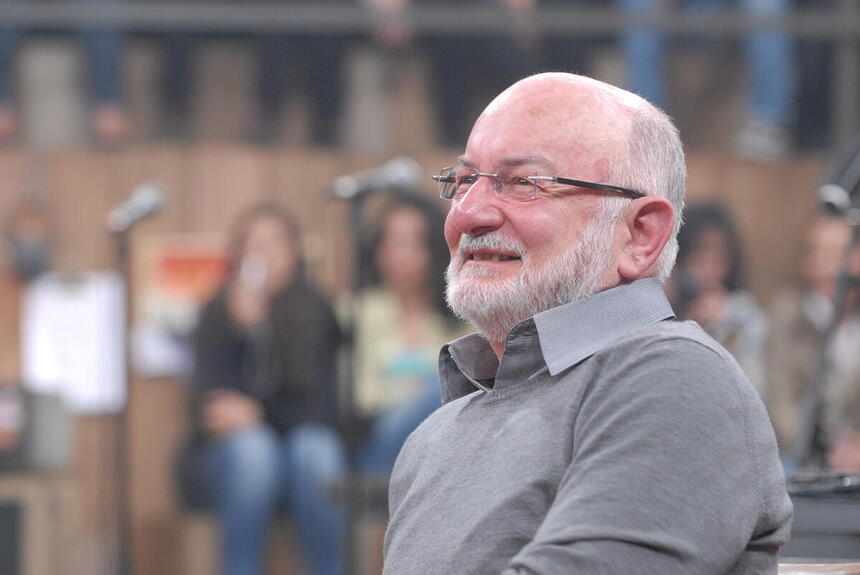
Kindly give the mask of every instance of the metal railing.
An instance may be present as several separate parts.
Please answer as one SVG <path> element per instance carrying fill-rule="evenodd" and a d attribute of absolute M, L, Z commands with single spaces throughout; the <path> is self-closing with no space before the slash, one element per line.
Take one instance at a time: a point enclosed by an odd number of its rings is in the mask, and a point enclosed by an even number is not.
<path fill-rule="evenodd" d="M 752 15 L 733 10 L 704 14 L 693 11 L 672 11 L 646 16 L 630 14 L 612 7 L 594 8 L 573 5 L 562 7 L 542 7 L 527 16 L 529 24 L 547 36 L 606 37 L 643 27 L 661 31 L 671 37 L 695 35 L 702 37 L 732 38 L 763 30 L 784 30 L 797 39 L 817 40 L 833 43 L 834 93 L 831 115 L 835 145 L 844 147 L 854 140 L 860 121 L 860 45 L 860 3 L 856 0 L 838 0 L 831 9 L 795 9 L 780 15 Z M 181 31 L 246 33 L 280 31 L 310 31 L 344 33 L 369 33 L 379 21 L 372 12 L 358 4 L 235 2 L 196 2 L 70 1 L 0 2 L 0 24 L 40 30 L 61 30 L 97 26 L 116 26 L 130 31 L 147 32 Z M 417 32 L 436 35 L 464 34 L 488 35 L 509 32 L 512 25 L 510 14 L 486 5 L 455 7 L 445 6 L 416 6 L 403 14 L 403 20 Z"/>

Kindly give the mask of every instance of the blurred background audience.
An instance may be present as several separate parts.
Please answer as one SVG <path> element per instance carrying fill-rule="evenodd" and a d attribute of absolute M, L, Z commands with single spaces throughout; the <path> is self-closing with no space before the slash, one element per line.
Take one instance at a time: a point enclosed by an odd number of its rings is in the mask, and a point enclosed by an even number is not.
<path fill-rule="evenodd" d="M 834 303 L 837 281 L 846 257 L 851 261 L 846 271 L 856 278 L 860 270 L 860 247 L 850 253 L 851 229 L 843 217 L 821 212 L 805 232 L 805 243 L 799 264 L 798 282 L 775 296 L 771 312 L 772 327 L 768 356 L 768 402 L 773 424 L 783 451 L 790 451 L 795 445 L 803 420 L 803 409 L 810 388 L 816 380 L 823 334 L 834 319 Z M 860 337 L 860 310 L 855 287 L 849 291 L 846 308 L 840 318 L 835 318 L 837 325 L 828 354 L 829 371 L 822 391 L 825 401 L 824 430 L 832 445 L 829 456 L 831 465 L 838 470 L 860 472 Z"/>
<path fill-rule="evenodd" d="M 431 179 L 395 186 L 375 169 L 394 155 L 411 154 L 426 171 L 455 162 L 475 117 L 490 96 L 522 76 L 547 69 L 580 71 L 638 91 L 677 118 L 688 154 L 689 196 L 676 270 L 666 287 L 679 318 L 696 320 L 733 353 L 767 403 L 782 449 L 789 454 L 804 423 L 802 413 L 831 311 L 834 287 L 851 233 L 847 217 L 818 214 L 824 167 L 860 130 L 856 42 L 840 25 L 860 15 L 860 4 L 838 0 L 627 0 L 610 4 L 593 0 L 340 0 L 336 2 L 144 2 L 128 0 L 62 0 L 49 6 L 70 10 L 68 21 L 37 10 L 32 18 L 4 18 L 40 5 L 40 1 L 0 0 L 0 301 L 0 384 L 61 397 L 76 429 L 60 470 L 19 463 L 0 474 L 0 503 L 37 505 L 41 543 L 27 560 L 70 575 L 112 575 L 125 560 L 142 574 L 377 573 L 379 564 L 362 564 L 361 553 L 379 556 L 379 540 L 349 533 L 340 488 L 346 480 L 385 477 L 406 437 L 440 402 L 436 366 L 440 346 L 470 329 L 452 318 L 443 299 L 447 250 L 441 233 L 444 217 Z M 854 288 L 830 346 L 824 424 L 830 470 L 860 471 L 860 322 Z M 127 289 L 131 327 L 153 321 L 164 333 L 145 361 L 130 358 L 129 379 L 112 382 L 129 399 L 125 409 L 79 408 L 71 393 L 98 395 L 101 384 L 74 390 L 73 377 L 35 382 L 27 368 L 35 356 L 86 381 L 123 370 L 124 343 L 113 333 L 110 346 L 86 346 L 107 321 L 95 312 L 81 320 L 80 305 L 121 322 L 126 314 L 88 280 L 95 273 Z M 36 445 L 27 423 L 42 419 L 0 386 L 0 460 L 7 445 Z M 361 174 L 367 219 L 357 238 L 348 233 L 348 207 L 329 198 L 333 179 L 346 173 Z M 2 531 L 18 517 L 0 504 L 0 549 L 26 550 L 21 531 Z M 119 208 L 146 220 L 126 234 L 106 233 L 107 214 Z M 36 322 L 45 273 L 53 278 L 46 332 Z M 167 203 L 127 199 L 129 192 L 158 181 Z M 350 566 L 338 563 L 347 543 L 359 547 Z M 339 326 L 330 301 L 349 303 Z M 783 26 L 782 17 L 816 22 L 815 26 Z M 354 350 L 354 373 L 342 361 L 347 349 Z M 367 269 L 352 272 L 358 247 Z M 116 265 L 127 253 L 129 269 Z"/>

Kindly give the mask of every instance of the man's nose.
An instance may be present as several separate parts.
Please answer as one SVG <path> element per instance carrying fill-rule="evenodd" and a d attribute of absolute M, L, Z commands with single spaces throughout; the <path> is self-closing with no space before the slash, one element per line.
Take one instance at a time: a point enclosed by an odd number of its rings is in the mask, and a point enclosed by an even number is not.
<path fill-rule="evenodd" d="M 493 188 L 494 184 L 493 178 L 481 175 L 464 196 L 453 204 L 449 212 L 451 222 L 458 232 L 471 235 L 480 235 L 498 229 L 504 223 L 504 215 L 499 204 L 500 200 L 496 195 Z"/>

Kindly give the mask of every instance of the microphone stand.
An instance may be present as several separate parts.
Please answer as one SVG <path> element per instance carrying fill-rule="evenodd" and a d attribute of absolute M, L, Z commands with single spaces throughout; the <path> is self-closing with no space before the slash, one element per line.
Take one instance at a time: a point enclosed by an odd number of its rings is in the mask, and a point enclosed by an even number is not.
<path fill-rule="evenodd" d="M 367 194 L 360 193 L 349 197 L 348 228 L 353 249 L 351 254 L 353 263 L 347 314 L 343 321 L 344 339 L 344 368 L 341 380 L 341 413 L 346 461 L 346 475 L 344 479 L 343 499 L 345 512 L 345 538 L 343 551 L 344 571 L 347 575 L 354 573 L 357 556 L 356 549 L 356 530 L 360 505 L 360 489 L 356 482 L 358 475 L 359 427 L 358 415 L 355 403 L 356 368 L 355 329 L 358 313 L 358 297 L 365 282 L 367 266 L 362 233 L 365 227 L 365 201 Z"/>
<path fill-rule="evenodd" d="M 851 226 L 851 240 L 843 255 L 841 269 L 837 279 L 833 303 L 833 311 L 831 319 L 823 333 L 818 353 L 815 375 L 811 387 L 807 390 L 802 412 L 801 425 L 797 438 L 793 459 L 799 470 L 806 468 L 826 468 L 829 443 L 825 427 L 825 419 L 826 403 L 825 394 L 828 378 L 832 370 L 831 352 L 833 341 L 847 309 L 850 294 L 856 287 L 858 278 L 851 274 L 852 257 L 860 244 L 860 204 L 860 197 L 854 192 L 852 199 L 852 205 L 845 213 L 846 222 Z"/>
<path fill-rule="evenodd" d="M 348 222 L 348 233 L 352 241 L 352 270 L 349 302 L 343 322 L 344 341 L 343 368 L 339 398 L 341 403 L 342 434 L 346 459 L 346 472 L 343 482 L 342 494 L 345 512 L 344 572 L 348 575 L 355 572 L 356 555 L 356 526 L 365 487 L 356 481 L 359 477 L 358 460 L 360 448 L 360 419 L 355 401 L 356 370 L 355 325 L 358 314 L 357 306 L 361 290 L 367 283 L 367 272 L 369 265 L 362 240 L 365 227 L 366 198 L 375 192 L 384 191 L 396 192 L 416 185 L 420 174 L 420 166 L 410 157 L 400 157 L 389 161 L 382 169 L 386 175 L 368 180 L 366 171 L 362 183 L 354 177 L 341 177 L 336 179 L 329 193 L 331 197 L 349 201 Z"/>
<path fill-rule="evenodd" d="M 119 575 L 133 575 L 131 535 L 130 484 L 129 460 L 127 456 L 130 443 L 130 429 L 128 411 L 132 401 L 130 338 L 132 285 L 131 280 L 129 228 L 110 234 L 115 244 L 115 268 L 120 276 L 122 286 L 125 288 L 121 313 L 124 317 L 123 336 L 121 351 L 123 358 L 124 373 L 125 401 L 116 416 L 117 437 L 114 443 L 114 460 L 116 484 L 115 492 L 117 508 L 117 525 L 118 571 Z"/>

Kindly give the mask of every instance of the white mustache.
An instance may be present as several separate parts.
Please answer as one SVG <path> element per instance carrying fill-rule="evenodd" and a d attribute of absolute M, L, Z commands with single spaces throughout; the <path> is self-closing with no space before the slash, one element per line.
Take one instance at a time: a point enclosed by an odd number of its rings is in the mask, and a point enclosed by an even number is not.
<path fill-rule="evenodd" d="M 518 240 L 503 235 L 497 232 L 489 232 L 489 233 L 477 236 L 473 236 L 466 234 L 462 234 L 458 247 L 457 254 L 459 259 L 465 258 L 467 251 L 473 252 L 482 249 L 488 249 L 515 253 L 521 260 L 525 261 L 526 255 L 526 251 L 522 243 Z"/>

